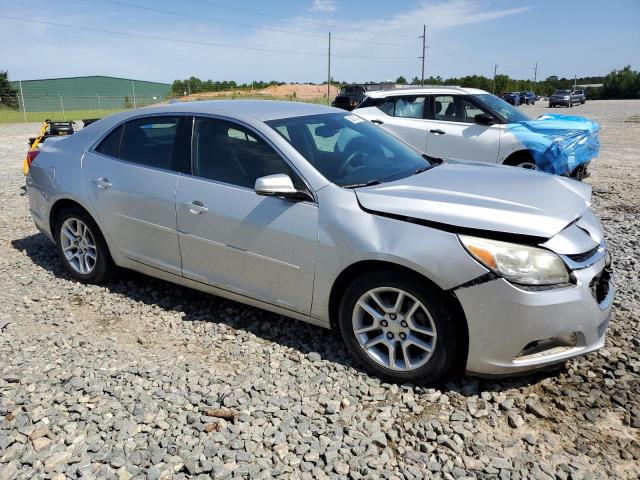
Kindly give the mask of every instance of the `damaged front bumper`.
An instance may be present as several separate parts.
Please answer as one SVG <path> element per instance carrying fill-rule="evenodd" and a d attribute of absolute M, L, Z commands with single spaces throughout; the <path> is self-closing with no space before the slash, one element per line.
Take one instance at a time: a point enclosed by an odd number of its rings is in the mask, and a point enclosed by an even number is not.
<path fill-rule="evenodd" d="M 469 373 L 483 376 L 506 375 L 538 369 L 560 363 L 570 358 L 597 350 L 604 345 L 605 332 L 609 321 L 615 290 L 609 263 L 609 256 L 602 255 L 596 262 L 587 267 L 572 272 L 575 284 L 553 289 L 534 289 L 515 285 L 501 278 L 492 279 L 483 283 L 458 288 L 454 291 L 464 311 L 469 329 L 469 346 L 466 369 Z"/>

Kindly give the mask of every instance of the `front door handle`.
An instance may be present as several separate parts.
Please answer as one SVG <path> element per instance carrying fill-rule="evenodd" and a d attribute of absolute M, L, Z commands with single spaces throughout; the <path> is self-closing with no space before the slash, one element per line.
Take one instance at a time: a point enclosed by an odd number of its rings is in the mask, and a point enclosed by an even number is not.
<path fill-rule="evenodd" d="M 111 187 L 112 187 L 112 183 L 110 183 L 109 179 L 104 177 L 101 177 L 94 179 L 93 182 L 98 188 L 103 189 L 107 189 Z"/>
<path fill-rule="evenodd" d="M 371 122 L 376 124 L 381 125 L 385 123 L 382 120 L 378 119 L 372 119 Z"/>
<path fill-rule="evenodd" d="M 438 135 L 442 135 L 447 133 L 440 129 L 431 129 L 430 132 L 431 133 Z"/>
<path fill-rule="evenodd" d="M 184 202 L 184 205 L 188 208 L 189 208 L 190 213 L 195 214 L 200 214 L 208 212 L 208 208 L 204 206 L 204 204 L 200 201 L 195 200 L 191 202 Z"/>

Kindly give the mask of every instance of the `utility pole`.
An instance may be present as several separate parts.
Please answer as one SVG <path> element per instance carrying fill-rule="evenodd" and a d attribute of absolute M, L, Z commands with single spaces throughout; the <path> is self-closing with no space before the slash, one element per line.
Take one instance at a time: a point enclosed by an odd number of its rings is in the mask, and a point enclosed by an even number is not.
<path fill-rule="evenodd" d="M 328 35 L 328 66 L 327 87 L 327 101 L 329 105 L 331 102 L 330 97 L 331 75 L 331 32 L 329 32 Z"/>
<path fill-rule="evenodd" d="M 424 70 L 425 66 L 426 46 L 426 25 L 423 25 L 423 35 L 418 38 L 422 38 L 422 56 L 420 57 L 422 61 L 421 74 L 421 86 L 424 86 Z"/>
<path fill-rule="evenodd" d="M 135 89 L 135 85 L 133 81 L 132 82 L 132 87 L 133 99 L 134 109 L 137 108 L 136 100 Z"/>
<path fill-rule="evenodd" d="M 22 85 L 22 81 L 20 81 L 19 84 L 20 88 L 20 92 L 22 103 L 22 107 L 24 119 L 25 123 L 27 120 L 26 113 L 26 109 L 23 91 Z"/>
<path fill-rule="evenodd" d="M 100 95 L 97 95 L 98 103 L 100 112 L 102 111 L 101 102 Z"/>
<path fill-rule="evenodd" d="M 495 87 L 496 77 L 498 65 L 496 63 L 494 66 L 493 83 L 492 89 L 492 93 L 495 93 Z"/>
<path fill-rule="evenodd" d="M 534 74 L 534 81 L 533 79 L 534 87 L 534 91 L 535 89 L 536 82 L 537 80 L 537 76 L 538 62 L 536 62 L 534 68 L 533 66 Z M 535 91 L 534 92 L 535 94 Z"/>
<path fill-rule="evenodd" d="M 576 87 L 577 78 L 577 74 L 574 74 L 574 90 L 575 92 L 577 85 Z"/>

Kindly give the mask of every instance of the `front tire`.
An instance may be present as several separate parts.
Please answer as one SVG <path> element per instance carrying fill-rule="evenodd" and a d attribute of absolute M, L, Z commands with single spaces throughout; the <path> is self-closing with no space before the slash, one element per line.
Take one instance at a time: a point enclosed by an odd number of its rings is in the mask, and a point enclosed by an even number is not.
<path fill-rule="evenodd" d="M 456 331 L 453 315 L 448 310 L 439 292 L 424 281 L 418 281 L 405 274 L 379 271 L 367 274 L 350 285 L 343 296 L 340 307 L 339 323 L 343 338 L 354 358 L 373 374 L 391 382 L 425 383 L 439 379 L 451 369 L 457 354 Z"/>
<path fill-rule="evenodd" d="M 115 268 L 105 241 L 98 226 L 87 212 L 77 207 L 69 207 L 61 212 L 55 223 L 55 239 L 59 256 L 67 272 L 74 278 L 84 283 L 99 283 L 113 275 Z"/>

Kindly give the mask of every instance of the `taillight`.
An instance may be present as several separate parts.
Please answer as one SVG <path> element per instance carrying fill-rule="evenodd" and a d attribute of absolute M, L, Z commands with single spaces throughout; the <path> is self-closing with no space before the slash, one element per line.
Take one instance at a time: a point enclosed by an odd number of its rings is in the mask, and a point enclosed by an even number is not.
<path fill-rule="evenodd" d="M 40 152 L 40 150 L 38 149 L 33 149 L 35 150 L 30 150 L 27 152 L 26 159 L 29 168 L 37 156 Z"/>

